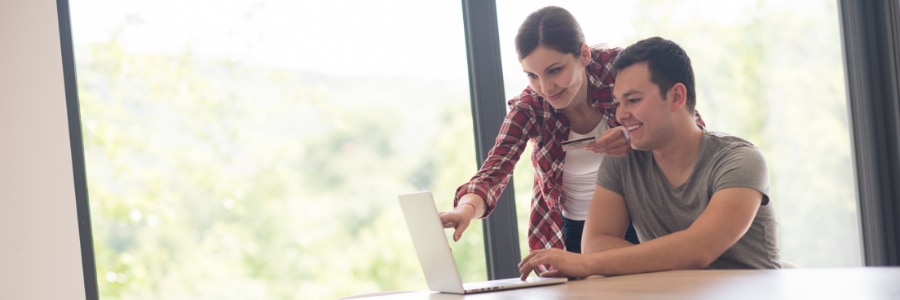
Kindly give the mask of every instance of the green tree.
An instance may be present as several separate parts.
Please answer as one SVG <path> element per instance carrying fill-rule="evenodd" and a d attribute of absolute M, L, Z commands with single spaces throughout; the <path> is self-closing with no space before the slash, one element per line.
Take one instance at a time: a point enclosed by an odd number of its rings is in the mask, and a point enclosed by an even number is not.
<path fill-rule="evenodd" d="M 91 46 L 79 61 L 79 87 L 85 126 L 85 143 L 100 288 L 104 299 L 270 299 L 331 298 L 370 291 L 426 288 L 417 262 L 396 203 L 396 194 L 423 189 L 433 189 L 442 207 L 449 205 L 447 197 L 474 165 L 470 117 L 466 117 L 465 95 L 408 82 L 391 88 L 376 79 L 368 79 L 350 89 L 332 90 L 348 84 L 338 79 L 316 85 L 305 79 L 308 74 L 287 70 L 259 69 L 232 62 L 204 60 L 188 52 L 177 57 L 130 53 L 114 41 Z M 480 236 L 472 233 L 454 251 L 467 277 L 485 276 Z M 402 107 L 419 107 L 412 117 Z"/>

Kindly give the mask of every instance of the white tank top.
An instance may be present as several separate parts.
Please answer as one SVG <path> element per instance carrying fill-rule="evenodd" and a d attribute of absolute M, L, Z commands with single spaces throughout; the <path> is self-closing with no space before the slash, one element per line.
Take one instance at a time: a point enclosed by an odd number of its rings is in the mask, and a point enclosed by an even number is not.
<path fill-rule="evenodd" d="M 564 199 L 562 202 L 562 215 L 568 219 L 577 220 L 585 220 L 594 192 L 596 185 L 596 176 L 604 155 L 591 152 L 580 149 L 572 149 L 567 151 L 563 167 L 563 181 L 562 190 Z M 586 134 L 580 134 L 571 129 L 568 140 L 572 140 L 590 137 L 599 137 L 608 129 L 608 125 L 605 117 L 592 131 Z"/>

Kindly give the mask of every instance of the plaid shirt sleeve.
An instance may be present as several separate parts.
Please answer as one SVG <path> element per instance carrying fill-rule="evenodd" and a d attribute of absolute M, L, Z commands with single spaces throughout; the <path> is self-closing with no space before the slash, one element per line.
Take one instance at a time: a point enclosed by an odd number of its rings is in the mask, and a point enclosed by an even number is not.
<path fill-rule="evenodd" d="M 512 175 L 515 165 L 526 147 L 528 140 L 528 133 L 534 123 L 533 111 L 529 110 L 526 106 L 516 105 L 519 97 L 527 97 L 526 92 L 510 101 L 511 109 L 504 119 L 494 145 L 488 153 L 487 157 L 478 171 L 468 182 L 458 187 L 454 201 L 454 206 L 458 205 L 458 201 L 463 195 L 471 193 L 481 196 L 485 200 L 486 210 L 482 218 L 490 215 L 496 206 L 498 200 Z"/>

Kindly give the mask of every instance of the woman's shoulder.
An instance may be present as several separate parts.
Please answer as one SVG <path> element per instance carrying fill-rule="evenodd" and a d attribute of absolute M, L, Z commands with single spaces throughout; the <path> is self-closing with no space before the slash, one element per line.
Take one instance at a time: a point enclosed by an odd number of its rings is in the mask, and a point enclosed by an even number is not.
<path fill-rule="evenodd" d="M 615 58 L 622 49 L 620 48 L 606 46 L 605 44 L 599 44 L 591 47 L 592 62 L 587 67 L 591 82 L 595 86 L 608 88 L 612 86 L 614 79 L 614 73 L 612 69 L 612 65 Z"/>
<path fill-rule="evenodd" d="M 603 64 L 610 63 L 623 48 L 617 47 L 612 47 L 606 44 L 596 44 L 590 47 L 593 60 L 603 63 Z"/>
<path fill-rule="evenodd" d="M 509 111 L 508 116 L 511 117 L 528 119 L 537 122 L 541 122 L 538 120 L 544 120 L 548 118 L 552 118 L 554 114 L 553 109 L 535 92 L 530 87 L 529 86 L 520 94 L 508 100 Z"/>
<path fill-rule="evenodd" d="M 542 106 L 542 102 L 539 95 L 529 87 L 526 87 L 520 94 L 508 100 L 507 103 L 510 108 L 521 107 L 525 107 L 538 108 Z"/>

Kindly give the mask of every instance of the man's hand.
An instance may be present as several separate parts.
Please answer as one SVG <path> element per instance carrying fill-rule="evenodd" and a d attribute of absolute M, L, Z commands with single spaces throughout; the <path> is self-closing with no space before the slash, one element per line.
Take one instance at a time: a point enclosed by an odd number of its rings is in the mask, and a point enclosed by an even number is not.
<path fill-rule="evenodd" d="M 547 249 L 534 250 L 520 262 L 518 266 L 521 274 L 521 279 L 525 280 L 536 267 L 543 264 L 551 265 L 555 268 L 541 274 L 540 277 L 557 277 L 584 278 L 592 275 L 586 261 L 586 257 L 580 254 L 570 252 L 560 249 L 553 248 Z"/>
<path fill-rule="evenodd" d="M 626 129 L 622 126 L 611 128 L 605 132 L 602 136 L 598 138 L 592 143 L 585 146 L 585 150 L 601 154 L 620 157 L 625 156 L 630 148 L 630 137 L 629 137 Z"/>

